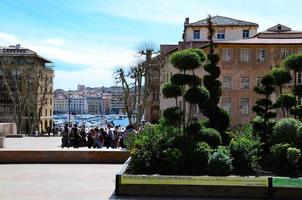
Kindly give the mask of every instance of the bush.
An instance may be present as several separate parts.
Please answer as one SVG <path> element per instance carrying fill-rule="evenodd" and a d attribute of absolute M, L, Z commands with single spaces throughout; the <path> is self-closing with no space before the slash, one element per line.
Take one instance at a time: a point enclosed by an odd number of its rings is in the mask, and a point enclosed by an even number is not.
<path fill-rule="evenodd" d="M 133 135 L 131 149 L 130 148 L 131 160 L 129 166 L 131 173 L 137 174 L 141 174 L 166 173 L 170 170 L 180 170 L 182 163 L 182 157 L 181 153 L 177 149 L 183 144 L 180 144 L 181 140 L 178 139 L 182 137 L 180 134 L 179 130 L 171 126 L 169 126 L 163 121 L 153 126 L 145 128 L 143 131 L 137 134 Z M 167 163 L 172 162 L 168 156 L 173 156 L 173 158 L 177 160 L 168 167 Z M 179 162 L 179 169 L 178 167 L 176 162 Z"/>
<path fill-rule="evenodd" d="M 230 175 L 230 174 L 232 170 L 232 162 L 229 150 L 222 146 L 220 146 L 220 147 L 213 151 L 209 156 L 208 167 L 208 171 L 210 175 L 217 176 L 225 176 Z"/>
<path fill-rule="evenodd" d="M 172 107 L 165 109 L 163 112 L 163 116 L 168 124 L 171 125 L 177 125 L 181 122 L 183 114 L 182 110 L 178 107 Z"/>
<path fill-rule="evenodd" d="M 208 90 L 203 87 L 193 87 L 189 89 L 185 92 L 184 99 L 188 102 L 192 104 L 196 104 L 200 102 L 205 102 L 207 101 L 209 97 L 209 93 Z"/>
<path fill-rule="evenodd" d="M 260 155 L 259 157 L 261 147 L 260 142 L 258 138 L 254 138 L 251 134 L 245 134 L 241 135 L 231 141 L 229 147 L 231 155 L 233 159 L 233 165 L 235 174 L 244 175 L 254 174 L 255 170 L 258 165 L 258 161 L 260 160 Z"/>
<path fill-rule="evenodd" d="M 204 142 L 200 142 L 196 143 L 192 144 L 194 145 L 189 146 L 186 152 L 187 163 L 186 161 L 186 163 L 188 168 L 186 171 L 193 175 L 199 175 L 206 174 L 207 170 L 208 163 L 209 153 L 211 150 L 210 146 L 206 143 Z"/>
<path fill-rule="evenodd" d="M 164 96 L 164 98 L 175 98 L 179 96 L 181 96 L 182 92 L 181 94 L 181 88 L 179 86 L 171 84 L 172 83 L 166 83 L 163 87 L 162 91 Z"/>
<path fill-rule="evenodd" d="M 277 144 L 271 147 L 271 162 L 272 160 L 271 167 L 272 165 L 274 171 L 279 175 L 286 176 L 298 176 L 299 174 L 298 167 L 299 161 L 301 154 L 300 155 L 300 150 L 295 148 L 290 147 L 290 144 Z"/>
<path fill-rule="evenodd" d="M 183 170 L 184 162 L 184 158 L 183 154 L 181 150 L 176 148 L 169 148 L 163 151 L 163 161 L 161 162 L 162 168 L 162 173 L 167 174 L 179 174 Z"/>
<path fill-rule="evenodd" d="M 283 143 L 283 144 L 287 143 L 292 144 L 296 144 L 297 138 L 297 130 L 301 123 L 298 121 L 294 119 L 290 118 L 285 118 L 278 121 L 277 121 L 273 129 L 273 131 L 271 139 L 271 142 L 274 146 L 274 144 Z"/>
<path fill-rule="evenodd" d="M 220 134 L 218 131 L 212 128 L 206 128 L 202 130 L 202 140 L 207 143 L 212 147 L 215 148 L 220 145 L 221 145 L 222 141 Z"/>

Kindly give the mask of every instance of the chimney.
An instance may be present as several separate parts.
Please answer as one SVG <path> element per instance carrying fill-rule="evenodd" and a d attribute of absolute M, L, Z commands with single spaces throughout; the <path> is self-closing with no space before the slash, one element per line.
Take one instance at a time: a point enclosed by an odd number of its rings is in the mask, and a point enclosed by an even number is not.
<path fill-rule="evenodd" d="M 189 24 L 189 17 L 188 17 L 186 18 L 185 19 L 185 23 L 184 21 L 185 26 L 187 24 Z"/>

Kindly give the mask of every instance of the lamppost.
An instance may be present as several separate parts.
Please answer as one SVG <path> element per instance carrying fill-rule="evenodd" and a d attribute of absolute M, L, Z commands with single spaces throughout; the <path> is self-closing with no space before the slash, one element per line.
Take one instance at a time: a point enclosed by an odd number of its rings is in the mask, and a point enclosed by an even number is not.
<path fill-rule="evenodd" d="M 70 123 L 70 108 L 71 102 L 70 93 L 70 89 L 68 92 L 68 106 L 69 120 L 69 125 Z"/>

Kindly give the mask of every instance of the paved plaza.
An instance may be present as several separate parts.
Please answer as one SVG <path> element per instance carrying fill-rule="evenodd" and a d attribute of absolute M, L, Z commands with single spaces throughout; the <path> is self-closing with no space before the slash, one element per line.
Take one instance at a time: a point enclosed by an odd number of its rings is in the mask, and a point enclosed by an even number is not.
<path fill-rule="evenodd" d="M 52 137 L 33 137 L 13 138 L 6 138 L 5 141 L 5 148 L 1 150 L 58 150 L 62 149 L 61 146 L 61 137 L 54 137 L 50 136 Z M 106 147 L 99 149 L 88 149 L 88 147 L 81 147 L 77 149 L 75 149 L 71 147 L 70 150 L 110 150 L 110 151 L 114 150 L 118 150 L 119 149 L 114 149 L 108 148 L 110 149 L 104 148 Z M 65 151 L 69 148 L 64 148 Z"/>

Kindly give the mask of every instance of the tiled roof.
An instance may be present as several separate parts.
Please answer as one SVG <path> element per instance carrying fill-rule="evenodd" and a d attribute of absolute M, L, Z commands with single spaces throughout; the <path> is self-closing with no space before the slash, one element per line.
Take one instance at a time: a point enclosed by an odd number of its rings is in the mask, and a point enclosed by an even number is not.
<path fill-rule="evenodd" d="M 221 16 L 216 15 L 218 16 L 213 16 L 211 19 L 214 26 L 260 26 L 257 23 L 249 22 L 235 19 Z M 186 26 L 207 26 L 207 19 L 205 19 L 192 23 L 186 24 Z"/>
<path fill-rule="evenodd" d="M 234 40 L 228 41 L 224 41 L 214 42 L 217 44 L 252 44 L 250 45 L 257 44 L 290 44 L 288 45 L 295 44 L 302 44 L 302 38 L 288 38 L 284 39 L 276 38 L 261 38 L 253 37 L 255 38 L 246 39 Z"/>

